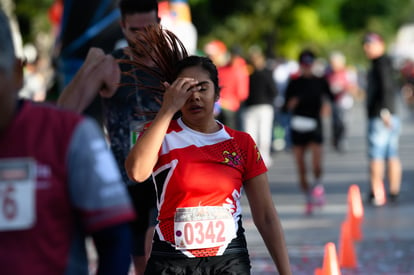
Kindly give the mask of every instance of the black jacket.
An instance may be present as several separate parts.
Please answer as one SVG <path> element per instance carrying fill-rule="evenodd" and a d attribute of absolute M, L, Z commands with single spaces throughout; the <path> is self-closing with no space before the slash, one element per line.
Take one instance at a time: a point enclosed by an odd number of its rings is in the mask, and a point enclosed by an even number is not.
<path fill-rule="evenodd" d="M 368 74 L 367 85 L 367 95 L 366 102 L 367 112 L 368 118 L 372 118 L 380 116 L 381 109 L 387 109 L 393 114 L 396 112 L 395 105 L 396 88 L 391 61 L 388 56 L 384 55 L 380 57 L 372 60 L 372 66 Z"/>

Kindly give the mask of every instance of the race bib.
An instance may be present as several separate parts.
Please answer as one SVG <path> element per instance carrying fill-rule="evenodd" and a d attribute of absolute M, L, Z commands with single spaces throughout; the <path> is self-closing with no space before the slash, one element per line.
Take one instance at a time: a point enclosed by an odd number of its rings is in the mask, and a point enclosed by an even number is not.
<path fill-rule="evenodd" d="M 301 132 L 307 132 L 315 130 L 317 127 L 317 123 L 316 119 L 308 117 L 295 115 L 291 117 L 291 128 L 296 131 Z"/>
<path fill-rule="evenodd" d="M 8 159 L 0 161 L 0 231 L 23 230 L 32 227 L 35 221 L 35 209 L 36 165 L 34 159 Z"/>
<path fill-rule="evenodd" d="M 174 221 L 174 230 L 176 249 L 198 249 L 222 246 L 228 244 L 236 236 L 234 219 L 229 211 L 223 207 L 215 206 L 202 206 L 198 207 L 177 208 Z"/>

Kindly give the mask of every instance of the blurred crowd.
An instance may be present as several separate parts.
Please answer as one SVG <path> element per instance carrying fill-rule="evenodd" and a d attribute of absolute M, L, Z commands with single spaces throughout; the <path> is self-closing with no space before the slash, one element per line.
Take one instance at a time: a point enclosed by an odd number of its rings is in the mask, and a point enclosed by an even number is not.
<path fill-rule="evenodd" d="M 22 46 L 23 84 L 18 96 L 31 101 L 53 103 L 96 119 L 110 147 L 120 173 L 134 207 L 141 219 L 133 230 L 139 233 L 139 242 L 133 244 L 140 248 L 133 262 L 138 273 L 142 273 L 149 255 L 152 239 L 158 216 L 154 186 L 147 184 L 152 190 L 139 189 L 124 167 L 127 155 L 137 147 L 142 151 L 151 140 L 137 139 L 145 125 L 150 121 L 160 123 L 156 118 L 165 115 L 161 96 L 174 89 L 178 78 L 162 83 L 160 87 L 151 82 L 155 75 L 163 70 L 163 49 L 159 49 L 165 36 L 157 39 L 156 30 L 152 30 L 153 37 L 145 37 L 144 31 L 159 24 L 174 35 L 169 41 L 175 48 L 177 61 L 186 60 L 183 55 L 198 55 L 187 60 L 200 60 L 212 65 L 209 74 L 195 66 L 183 64 L 182 71 L 188 73 L 186 65 L 195 78 L 181 77 L 189 87 L 183 90 L 197 93 L 207 90 L 209 81 L 214 82 L 214 96 L 210 101 L 214 113 L 208 122 L 216 128 L 243 131 L 244 136 L 255 141 L 248 154 L 251 162 L 258 166 L 264 176 L 279 151 L 291 153 L 295 161 L 299 186 L 305 197 L 305 214 L 312 215 L 313 207 L 325 205 L 323 177 L 323 145 L 326 132 L 329 146 L 338 153 L 346 153 L 349 147 L 348 135 L 351 124 L 349 114 L 358 103 L 367 102 L 367 138 L 371 173 L 370 200 L 377 206 L 384 205 L 386 200 L 380 200 L 377 186 L 383 183 L 385 160 L 395 159 L 391 187 L 392 198 L 397 199 L 401 178 L 401 167 L 398 157 L 399 120 L 394 103 L 394 94 L 401 95 L 402 101 L 409 109 L 414 110 L 414 60 L 408 60 L 398 67 L 391 67 L 382 36 L 372 32 L 363 39 L 363 49 L 370 63 L 367 69 L 348 61 L 344 48 L 320 53 L 317 49 L 303 48 L 294 59 L 268 52 L 260 40 L 244 49 L 238 44 L 227 44 L 216 37 L 202 45 L 198 44 L 197 30 L 191 21 L 190 7 L 186 1 L 150 1 L 152 6 L 146 10 L 129 10 L 130 1 L 121 1 L 121 10 L 116 1 L 100 1 L 56 0 L 50 10 L 50 19 L 53 26 L 48 45 L 42 38 Z M 190 118 L 205 106 L 193 104 L 184 118 Z M 250 187 L 250 200 L 260 205 L 259 192 Z M 235 156 L 236 150 L 225 157 L 235 165 L 243 165 Z M 108 76 L 124 85 L 112 86 L 106 82 Z M 265 190 L 268 179 L 256 179 Z M 306 155 L 309 150 L 312 154 L 311 165 L 307 164 Z M 246 179 L 240 176 L 240 188 L 252 179 Z M 271 204 L 269 199 L 260 211 L 268 211 Z M 210 79 L 198 83 L 200 75 L 209 75 Z M 83 80 L 82 90 L 70 86 Z M 282 254 L 275 262 L 289 263 Z M 160 144 L 143 163 L 157 154 Z M 268 230 L 264 237 L 270 242 L 272 234 Z M 77 91 L 65 95 L 66 88 Z M 176 115 L 184 109 L 181 105 L 175 112 Z M 88 70 L 94 71 L 97 75 L 87 75 Z M 98 62 L 110 66 L 99 68 Z M 147 42 L 152 40 L 154 44 L 142 43 L 141 38 Z M 93 83 L 100 86 L 87 90 Z M 388 148 L 382 140 L 391 141 Z M 145 206 L 138 204 L 149 198 Z M 158 53 L 157 59 L 150 55 L 154 52 Z M 330 125 L 328 131 L 323 128 L 324 124 Z M 182 45 L 186 51 L 176 50 Z M 307 171 L 313 173 L 309 181 Z M 173 68 L 168 71 L 164 75 L 172 74 Z M 389 137 L 390 128 L 395 134 Z M 279 227 L 273 222 L 273 230 Z M 243 166 L 244 171 L 252 168 Z"/>
<path fill-rule="evenodd" d="M 298 61 L 274 54 L 270 55 L 258 46 L 264 41 L 257 41 L 257 45 L 251 45 L 250 49 L 243 49 L 238 45 L 227 45 L 222 41 L 215 39 L 203 45 L 197 45 L 197 31 L 191 21 L 191 12 L 188 7 L 169 5 L 167 1 L 159 1 L 159 13 L 162 25 L 174 31 L 185 44 L 189 52 L 210 56 L 222 72 L 223 83 L 233 79 L 229 64 L 237 71 L 234 75 L 241 75 L 242 80 L 233 81 L 239 86 L 232 92 L 238 96 L 227 98 L 227 92 L 223 92 L 221 100 L 217 105 L 217 117 L 221 120 L 227 120 L 227 124 L 238 129 L 243 129 L 246 100 L 249 94 L 248 77 L 253 71 L 251 50 L 255 48 L 262 52 L 265 59 L 266 68 L 271 71 L 277 92 L 272 102 L 274 113 L 271 151 L 278 151 L 290 148 L 290 144 L 286 116 L 281 110 L 284 103 L 284 93 L 290 78 L 294 77 L 299 69 Z M 119 48 L 125 45 L 119 30 L 115 30 L 113 26 L 116 22 L 111 22 L 111 27 L 104 32 L 105 39 L 94 39 L 82 45 L 83 49 L 78 50 L 83 54 L 73 53 L 74 58 L 65 56 L 65 43 L 71 45 L 75 39 L 68 37 L 79 35 L 93 27 L 93 23 L 82 28 L 69 27 L 75 21 L 68 16 L 75 11 L 76 1 L 71 11 L 64 12 L 64 0 L 55 0 L 48 13 L 53 28 L 47 40 L 44 33 L 35 41 L 30 42 L 23 46 L 23 52 L 26 61 L 25 74 L 25 86 L 20 93 L 21 97 L 28 98 L 37 101 L 55 101 L 63 88 L 79 67 L 86 56 L 86 51 L 89 47 L 102 45 L 110 50 Z M 364 97 L 364 91 L 366 87 L 366 69 L 357 64 L 350 64 L 341 49 L 338 49 L 317 57 L 313 69 L 317 75 L 325 75 L 332 85 L 332 90 L 337 94 L 338 103 L 342 109 L 351 109 L 355 101 L 361 101 Z M 414 60 L 407 59 L 403 64 L 395 68 L 395 75 L 399 82 L 403 101 L 410 109 L 414 109 Z M 75 18 L 79 22 L 93 10 L 97 10 L 99 6 L 99 1 L 93 1 Z M 100 6 L 102 19 L 117 7 L 113 3 L 106 7 L 106 11 Z M 324 111 L 326 116 L 330 111 L 326 105 Z M 70 66 L 64 65 L 68 59 L 74 59 L 67 62 Z M 342 131 L 337 128 L 334 132 Z M 63 32 L 64 27 L 68 29 Z"/>
<path fill-rule="evenodd" d="M 291 124 L 291 112 L 287 110 L 286 90 L 290 82 L 301 75 L 301 58 L 289 58 L 270 52 L 263 47 L 264 41 L 260 41 L 244 49 L 238 44 L 229 45 L 218 39 L 212 39 L 203 45 L 199 45 L 195 26 L 191 23 L 191 13 L 189 5 L 184 1 L 158 1 L 158 12 L 161 24 L 165 28 L 172 30 L 184 44 L 190 54 L 209 56 L 218 69 L 221 91 L 220 99 L 215 103 L 215 114 L 217 119 L 231 128 L 247 132 L 254 138 L 266 163 L 270 168 L 274 152 L 292 150 Z M 119 16 L 115 1 L 108 1 L 105 5 L 98 1 L 90 1 L 85 5 L 79 1 L 68 1 L 56 0 L 50 10 L 50 19 L 53 27 L 51 35 L 55 41 L 49 45 L 49 51 L 44 50 L 45 44 L 38 41 L 24 45 L 23 52 L 25 57 L 24 86 L 19 95 L 35 101 L 49 101 L 54 102 L 82 64 L 90 47 L 99 47 L 107 53 L 127 45 L 118 22 Z M 325 120 L 329 120 L 330 128 L 329 144 L 335 151 L 343 153 L 348 149 L 347 133 L 350 127 L 349 114 L 354 106 L 366 99 L 368 69 L 348 61 L 343 49 L 336 49 L 329 52 L 321 53 L 314 49 L 315 56 L 310 69 L 315 76 L 326 79 L 334 99 L 331 103 L 328 98 L 324 97 L 320 115 Z M 397 81 L 403 104 L 410 110 L 414 110 L 414 60 L 407 59 L 402 65 L 393 67 L 393 76 Z M 97 97 L 94 102 L 84 112 L 102 122 L 103 112 Z M 94 14 L 94 20 L 90 20 L 90 14 Z"/>

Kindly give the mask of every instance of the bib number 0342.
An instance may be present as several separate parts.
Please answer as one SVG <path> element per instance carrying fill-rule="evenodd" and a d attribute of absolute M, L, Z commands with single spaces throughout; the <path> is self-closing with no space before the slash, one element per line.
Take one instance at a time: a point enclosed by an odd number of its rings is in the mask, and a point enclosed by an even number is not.
<path fill-rule="evenodd" d="M 188 208 L 179 208 L 176 213 L 174 226 L 176 249 L 197 249 L 221 246 L 226 245 L 235 237 L 235 227 L 233 218 L 229 211 L 221 207 L 190 207 Z"/>

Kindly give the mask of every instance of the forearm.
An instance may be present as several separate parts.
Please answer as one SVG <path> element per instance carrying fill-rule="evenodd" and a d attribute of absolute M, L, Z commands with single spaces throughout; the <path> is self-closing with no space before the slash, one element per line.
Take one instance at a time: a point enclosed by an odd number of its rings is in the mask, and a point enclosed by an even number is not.
<path fill-rule="evenodd" d="M 69 84 L 65 88 L 62 93 L 59 97 L 57 101 L 57 106 L 80 113 L 82 113 L 98 94 L 98 89 L 93 87 L 89 87 L 85 81 L 83 80 L 84 85 L 77 85 L 76 79 Z M 89 92 L 93 93 L 88 96 L 84 96 Z"/>
<path fill-rule="evenodd" d="M 102 50 L 95 48 L 91 48 L 85 61 L 72 80 L 64 89 L 58 99 L 57 104 L 60 107 L 81 113 L 86 109 L 99 94 L 104 97 L 108 98 L 114 95 L 118 86 L 120 79 L 120 71 L 118 65 L 113 57 L 109 55 L 105 55 Z"/>
<path fill-rule="evenodd" d="M 291 271 L 288 253 L 285 241 L 283 230 L 276 212 L 276 217 L 271 218 L 264 222 L 255 222 L 259 232 L 260 233 L 273 260 L 278 270 L 280 275 L 288 275 L 292 274 Z"/>
<path fill-rule="evenodd" d="M 289 275 L 291 274 L 288 254 L 285 241 L 282 227 L 280 223 L 279 217 L 273 202 L 270 191 L 266 174 L 265 173 L 248 180 L 244 184 L 244 189 L 248 199 L 254 223 L 262 237 L 271 256 L 281 275 Z"/>
<path fill-rule="evenodd" d="M 149 127 L 137 141 L 129 153 L 125 162 L 125 167 L 128 175 L 133 181 L 141 182 L 145 180 L 150 176 L 155 165 L 158 159 L 158 154 L 169 125 L 175 113 L 161 109 Z"/>
<path fill-rule="evenodd" d="M 166 90 L 163 97 L 163 103 L 155 118 L 149 127 L 144 132 L 133 147 L 128 156 L 125 163 L 126 171 L 130 179 L 139 182 L 146 180 L 150 175 L 158 159 L 158 154 L 170 123 L 174 115 L 185 103 L 193 91 L 198 91 L 200 87 L 195 85 L 199 82 L 191 78 L 177 78 L 171 85 L 166 82 L 164 84 Z"/>

